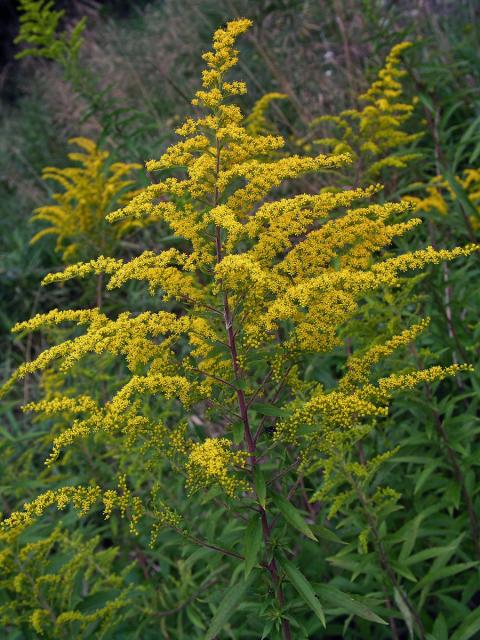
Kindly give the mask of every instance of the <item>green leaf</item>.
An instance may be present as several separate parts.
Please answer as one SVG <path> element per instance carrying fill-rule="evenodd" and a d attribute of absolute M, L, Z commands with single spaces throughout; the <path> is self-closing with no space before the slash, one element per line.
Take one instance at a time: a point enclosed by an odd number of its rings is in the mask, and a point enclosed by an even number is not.
<path fill-rule="evenodd" d="M 251 571 L 256 564 L 262 541 L 262 526 L 260 514 L 256 514 L 250 519 L 245 532 L 243 549 L 245 560 L 245 579 L 248 578 Z"/>
<path fill-rule="evenodd" d="M 470 562 L 460 563 L 451 565 L 434 570 L 432 570 L 425 575 L 418 583 L 414 591 L 416 591 L 426 585 L 431 584 L 435 581 L 453 576 L 478 566 L 479 562 L 472 561 Z"/>
<path fill-rule="evenodd" d="M 367 620 L 381 624 L 389 624 L 362 603 L 355 599 L 350 595 L 336 588 L 326 585 L 316 585 L 315 590 L 323 599 L 333 605 L 342 609 L 350 614 L 356 615 Z"/>
<path fill-rule="evenodd" d="M 399 609 L 403 617 L 408 628 L 410 637 L 413 638 L 414 636 L 414 623 L 412 614 L 404 598 L 399 589 L 395 588 L 394 591 L 394 598 L 395 602 Z"/>
<path fill-rule="evenodd" d="M 449 185 L 452 189 L 466 212 L 471 215 L 478 220 L 480 217 L 480 215 L 476 207 L 470 199 L 468 193 L 459 181 L 451 172 L 447 167 L 445 171 L 445 176 L 447 180 Z"/>
<path fill-rule="evenodd" d="M 305 521 L 301 514 L 292 504 L 282 497 L 277 495 L 278 496 L 274 496 L 274 503 L 286 521 L 293 527 L 312 540 L 318 541 L 316 537 L 309 526 Z"/>
<path fill-rule="evenodd" d="M 248 389 L 248 380 L 244 379 L 237 379 L 235 382 L 235 387 L 240 390 L 245 391 L 249 390 Z"/>
<path fill-rule="evenodd" d="M 305 602 L 317 616 L 324 627 L 326 627 L 326 623 L 323 608 L 311 585 L 306 578 L 293 563 L 285 559 L 281 561 L 281 565 L 290 582 Z"/>
<path fill-rule="evenodd" d="M 433 637 L 437 640 L 448 640 L 448 626 L 444 615 L 441 612 L 435 621 L 433 628 Z"/>
<path fill-rule="evenodd" d="M 266 484 L 264 475 L 262 470 L 256 465 L 254 472 L 254 482 L 256 494 L 260 505 L 265 509 L 266 505 Z"/>
<path fill-rule="evenodd" d="M 253 410 L 263 415 L 279 417 L 287 417 L 291 414 L 286 410 L 272 405 L 266 404 L 253 404 L 252 407 Z"/>
<path fill-rule="evenodd" d="M 419 475 L 415 484 L 414 495 L 420 492 L 423 486 L 426 482 L 430 476 L 437 468 L 441 463 L 437 460 L 432 460 L 423 470 Z"/>
<path fill-rule="evenodd" d="M 267 621 L 265 625 L 262 633 L 261 640 L 265 640 L 267 638 L 271 631 L 273 627 L 274 622 L 272 621 Z"/>
<path fill-rule="evenodd" d="M 235 444 L 240 444 L 242 441 L 244 437 L 244 426 L 242 422 L 235 422 L 232 424 L 233 438 Z"/>
<path fill-rule="evenodd" d="M 202 630 L 204 630 L 205 626 L 203 622 L 199 613 L 194 606 L 190 606 L 186 608 L 186 613 L 188 618 L 193 625 Z"/>
<path fill-rule="evenodd" d="M 311 530 L 320 538 L 338 544 L 346 545 L 344 544 L 348 544 L 338 536 L 330 529 L 322 525 L 312 525 Z"/>
<path fill-rule="evenodd" d="M 252 582 L 253 574 L 248 579 L 235 584 L 227 590 L 216 612 L 215 613 L 205 636 L 205 640 L 213 640 L 217 636 L 241 603 L 244 595 Z"/>
<path fill-rule="evenodd" d="M 16 440 L 16 438 L 12 436 L 13 435 L 9 433 L 8 430 L 3 427 L 0 427 L 0 435 L 4 437 L 4 438 L 13 442 L 17 441 Z"/>
<path fill-rule="evenodd" d="M 480 630 L 480 607 L 471 612 L 456 631 L 452 635 L 450 640 L 468 640 L 476 635 Z"/>
<path fill-rule="evenodd" d="M 418 582 L 417 578 L 411 570 L 403 563 L 399 563 L 391 561 L 391 565 L 395 572 L 399 574 L 400 576 L 404 577 L 412 582 Z"/>

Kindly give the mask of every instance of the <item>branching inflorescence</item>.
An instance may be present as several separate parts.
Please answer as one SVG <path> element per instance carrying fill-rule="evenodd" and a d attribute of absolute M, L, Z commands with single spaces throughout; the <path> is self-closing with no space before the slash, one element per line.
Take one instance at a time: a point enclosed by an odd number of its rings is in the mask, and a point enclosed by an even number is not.
<path fill-rule="evenodd" d="M 332 389 L 307 378 L 304 359 L 332 351 L 340 343 L 339 330 L 361 314 L 362 302 L 373 292 L 399 287 L 406 272 L 476 252 L 477 245 L 451 249 L 427 248 L 399 255 L 384 250 L 421 221 L 410 217 L 411 205 L 406 202 L 379 204 L 374 200 L 378 185 L 282 197 L 278 189 L 286 182 L 320 172 L 333 172 L 352 163 L 352 146 L 343 146 L 340 153 L 310 157 L 275 153 L 285 145 L 281 137 L 248 129 L 234 97 L 246 93 L 245 82 L 225 80 L 226 73 L 237 63 L 236 38 L 250 27 L 249 19 L 233 21 L 214 35 L 213 50 L 204 55 L 203 87 L 192 102 L 204 115 L 187 119 L 177 131 L 181 139 L 167 149 L 160 159 L 147 162 L 147 169 L 161 177 L 106 218 L 113 224 L 154 218 L 168 225 L 181 242 L 161 252 L 147 251 L 129 261 L 102 256 L 45 277 L 44 284 L 104 273 L 110 290 L 134 280 L 144 282 L 162 309 L 138 314 L 123 312 L 113 319 L 99 310 L 53 311 L 17 325 L 16 331 L 31 331 L 69 321 L 86 330 L 21 366 L 7 386 L 22 376 L 54 366 L 67 374 L 85 355 L 109 353 L 125 362 L 115 393 L 106 400 L 93 394 L 71 395 L 30 404 L 27 409 L 48 413 L 71 411 L 71 427 L 56 437 L 48 464 L 60 459 L 64 448 L 100 432 L 123 439 L 128 448 L 140 443 L 185 473 L 187 492 L 217 485 L 228 498 L 252 509 L 262 528 L 264 549 L 260 565 L 270 576 L 280 609 L 285 606 L 278 563 L 269 548 L 274 519 L 269 513 L 274 507 L 261 479 L 264 462 L 272 463 L 281 474 L 281 464 L 293 465 L 299 478 L 310 474 L 314 485 L 311 501 L 332 499 L 332 515 L 389 454 L 383 454 L 363 466 L 348 460 L 348 451 L 386 415 L 393 394 L 458 373 L 464 366 L 440 367 L 375 376 L 375 365 L 409 343 L 426 327 L 426 321 L 347 359 L 344 375 Z M 141 518 L 152 519 L 152 513 L 130 491 L 123 476 L 118 489 L 99 487 L 68 487 L 48 492 L 3 522 L 4 535 L 29 523 L 52 504 L 61 508 L 71 501 L 84 513 L 96 501 L 103 501 L 106 517 L 116 506 L 130 518 L 134 530 Z M 175 402 L 180 419 L 176 424 L 162 424 L 144 410 L 147 396 Z M 189 422 L 194 407 L 208 411 L 217 428 L 199 439 Z M 366 95 L 371 104 L 362 115 L 365 132 L 375 103 L 375 90 Z M 394 72 L 382 79 L 395 99 Z M 397 499 L 387 489 L 377 491 L 376 501 Z M 288 619 L 282 618 L 283 637 L 291 637 Z M 350 487 L 338 497 L 332 489 L 346 484 Z M 178 519 L 170 515 L 161 522 L 166 525 Z M 399 117 L 406 117 L 409 111 L 401 108 Z"/>

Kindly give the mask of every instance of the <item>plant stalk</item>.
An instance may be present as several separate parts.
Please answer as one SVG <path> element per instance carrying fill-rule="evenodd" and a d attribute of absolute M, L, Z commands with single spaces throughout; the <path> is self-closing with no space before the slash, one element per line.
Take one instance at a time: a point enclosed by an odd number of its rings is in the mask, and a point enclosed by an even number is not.
<path fill-rule="evenodd" d="M 233 327 L 233 319 L 229 304 L 228 293 L 223 291 L 223 312 L 226 334 L 231 356 L 232 365 L 235 381 L 240 382 L 242 376 L 238 359 L 235 333 Z M 250 463 L 253 474 L 257 462 L 255 452 L 256 445 L 250 428 L 246 398 L 243 390 L 237 385 L 236 392 L 240 415 L 244 428 L 244 438 L 247 450 L 250 455 Z M 282 610 L 285 605 L 285 600 L 276 562 L 273 557 L 267 566 L 278 603 Z M 267 549 L 270 535 L 270 528 L 266 511 L 263 507 L 259 505 L 264 543 Z M 216 258 L 218 265 L 222 259 L 222 253 L 221 228 L 216 225 L 215 230 Z M 284 640 L 292 639 L 290 624 L 287 619 L 282 618 L 282 632 Z M 216 143 L 216 183 L 220 168 L 220 145 L 217 138 Z M 219 189 L 215 185 L 215 207 L 219 202 Z"/>

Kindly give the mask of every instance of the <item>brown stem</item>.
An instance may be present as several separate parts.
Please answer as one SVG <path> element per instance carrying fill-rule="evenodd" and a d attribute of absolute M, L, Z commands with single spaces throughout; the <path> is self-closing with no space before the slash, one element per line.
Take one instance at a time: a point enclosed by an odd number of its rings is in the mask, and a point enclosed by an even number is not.
<path fill-rule="evenodd" d="M 243 561 L 245 559 L 244 556 L 233 551 L 210 543 L 195 536 L 188 534 L 174 526 L 171 526 L 171 528 L 181 535 L 185 537 L 193 543 L 199 546 L 213 550 L 223 555 L 225 555 L 239 559 Z"/>
<path fill-rule="evenodd" d="M 239 364 L 235 333 L 233 327 L 233 319 L 230 309 L 228 293 L 223 291 L 223 312 L 228 344 L 230 349 L 232 365 L 235 381 L 240 382 L 242 374 Z M 250 463 L 253 474 L 257 462 L 255 452 L 256 445 L 250 428 L 246 398 L 243 390 L 237 386 L 236 392 L 241 420 L 244 426 L 244 438 L 247 449 L 250 455 Z M 285 605 L 285 600 L 278 573 L 276 561 L 273 557 L 267 566 L 279 605 L 282 611 Z M 270 528 L 266 511 L 263 506 L 259 505 L 264 543 L 267 549 L 270 533 Z M 215 207 L 219 202 L 219 192 L 217 184 L 217 179 L 220 168 L 220 145 L 217 138 L 216 146 Z M 218 264 L 222 259 L 222 251 L 221 228 L 216 225 L 215 230 L 216 258 Z M 291 640 L 291 634 L 290 623 L 286 618 L 282 618 L 282 631 L 284 640 Z"/>
<path fill-rule="evenodd" d="M 275 558 L 273 558 L 267 567 L 269 571 L 279 605 L 282 610 L 285 605 L 285 600 L 279 577 Z M 271 527 L 269 526 L 266 512 L 264 508 L 260 506 L 260 510 L 263 536 L 266 547 L 270 538 Z M 282 631 L 284 640 L 291 640 L 291 633 L 290 624 L 288 620 L 282 617 Z"/>
<path fill-rule="evenodd" d="M 395 618 L 391 617 L 389 617 L 389 624 L 391 631 L 393 640 L 400 640 L 400 637 L 396 623 Z M 393 605 L 385 589 L 385 601 L 388 609 L 393 610 Z"/>

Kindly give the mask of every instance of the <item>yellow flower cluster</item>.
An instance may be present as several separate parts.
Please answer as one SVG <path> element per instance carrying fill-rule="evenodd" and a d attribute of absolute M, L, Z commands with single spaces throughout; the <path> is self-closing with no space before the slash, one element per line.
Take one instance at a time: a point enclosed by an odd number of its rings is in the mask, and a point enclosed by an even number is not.
<path fill-rule="evenodd" d="M 120 475 L 118 483 L 118 490 L 111 489 L 103 491 L 98 485 L 94 484 L 86 487 L 82 486 L 70 486 L 49 490 L 40 495 L 32 501 L 23 504 L 23 510 L 12 512 L 9 517 L 2 521 L 0 533 L 3 538 L 13 539 L 26 527 L 33 523 L 48 509 L 53 506 L 62 511 L 70 504 L 82 515 L 86 515 L 95 504 L 102 502 L 104 507 L 104 515 L 106 519 L 110 518 L 114 508 L 118 509 L 122 518 L 128 517 L 131 532 L 137 534 L 137 525 L 144 512 L 141 500 L 138 496 L 134 496 L 127 486 L 125 475 Z"/>
<path fill-rule="evenodd" d="M 138 496 L 133 496 L 131 492 L 127 487 L 126 475 L 121 475 L 118 482 L 119 490 L 108 490 L 103 493 L 104 515 L 106 520 L 110 518 L 114 508 L 118 508 L 123 519 L 127 516 L 127 510 L 129 510 L 129 524 L 130 530 L 133 534 L 138 535 L 137 525 L 144 512 L 143 506 L 141 500 Z"/>
<path fill-rule="evenodd" d="M 361 162 L 361 173 L 355 176 L 357 184 L 376 178 L 384 168 L 391 167 L 401 169 L 419 155 L 406 153 L 402 149 L 412 142 L 419 138 L 422 134 L 409 134 L 404 129 L 404 124 L 411 116 L 415 106 L 414 102 L 402 102 L 402 85 L 400 80 L 406 73 L 400 69 L 402 53 L 411 46 L 411 42 L 403 42 L 393 47 L 377 77 L 365 94 L 359 98 L 366 105 L 361 109 L 351 109 L 343 111 L 337 116 L 321 116 L 310 123 L 314 129 L 325 123 L 330 123 L 340 132 L 338 136 L 325 137 L 316 139 L 314 144 L 332 149 L 334 153 L 349 153 L 356 164 Z"/>
<path fill-rule="evenodd" d="M 96 536 L 85 542 L 79 531 L 71 535 L 58 526 L 51 534 L 35 542 L 23 543 L 20 537 L 6 547 L 7 552 L 0 561 L 2 590 L 14 592 L 14 598 L 3 598 L 0 604 L 0 625 L 3 630 L 18 623 L 20 616 L 23 633 L 56 640 L 65 637 L 88 637 L 94 622 L 96 633 L 102 634 L 111 626 L 112 618 L 130 601 L 129 589 L 121 575 L 114 573 L 113 567 L 118 551 L 115 547 L 104 549 L 99 548 L 100 537 Z M 108 602 L 90 612 L 81 606 L 78 600 L 78 582 L 82 583 L 82 595 L 89 597 L 113 588 Z M 52 562 L 52 554 L 56 550 L 63 560 L 60 564 Z"/>
<path fill-rule="evenodd" d="M 315 492 L 311 499 L 312 503 L 319 500 L 332 500 L 327 516 L 329 519 L 334 517 L 336 513 L 346 506 L 351 500 L 358 500 L 359 494 L 363 487 L 367 488 L 369 483 L 380 467 L 397 453 L 398 449 L 394 449 L 378 455 L 363 464 L 352 461 L 346 461 L 342 456 L 343 452 L 338 451 L 319 465 L 323 472 L 322 488 Z M 397 501 L 400 497 L 398 493 L 388 487 L 379 487 L 370 500 L 378 506 Z M 366 532 L 362 531 L 359 536 L 359 543 L 361 552 L 366 552 L 367 539 Z M 346 490 L 338 490 L 347 486 Z"/>
<path fill-rule="evenodd" d="M 413 342 L 419 334 L 427 328 L 429 323 L 429 319 L 424 319 L 419 323 L 405 330 L 400 334 L 395 336 L 383 344 L 374 345 L 360 356 L 354 356 L 350 357 L 347 364 L 348 368 L 347 372 L 340 381 L 340 388 L 344 390 L 351 388 L 368 381 L 371 368 L 379 362 L 386 358 L 396 350 Z"/>
<path fill-rule="evenodd" d="M 400 286 L 404 272 L 476 252 L 476 245 L 447 250 L 428 248 L 386 258 L 382 252 L 421 221 L 409 218 L 410 203 L 372 203 L 379 185 L 332 192 L 285 195 L 285 183 L 314 173 L 337 171 L 351 162 L 351 155 L 370 153 L 358 143 L 366 135 L 385 153 L 408 138 L 393 135 L 411 109 L 400 106 L 397 64 L 402 47 L 395 49 L 378 81 L 367 95 L 368 108 L 359 117 L 360 129 L 354 146 L 338 148 L 336 155 L 307 156 L 271 154 L 284 146 L 282 137 L 248 131 L 241 111 L 231 100 L 245 89 L 243 83 L 225 83 L 225 73 L 237 62 L 236 38 L 250 26 L 249 20 L 238 20 L 215 32 L 213 51 L 204 55 L 207 65 L 195 103 L 206 111 L 199 119 L 188 118 L 177 131 L 181 141 L 168 147 L 161 158 L 147 163 L 148 171 L 168 169 L 168 177 L 138 193 L 125 207 L 108 215 L 114 225 L 145 216 L 163 221 L 182 242 L 182 251 L 172 246 L 161 252 L 147 251 L 129 261 L 103 257 L 69 266 L 61 273 L 46 276 L 44 284 L 96 274 L 107 274 L 109 288 L 120 287 L 133 280 L 144 281 L 165 310 L 133 314 L 125 311 L 113 319 L 98 310 L 49 312 L 16 327 L 20 332 L 71 320 L 86 331 L 43 352 L 16 372 L 11 380 L 55 365 L 66 374 L 83 357 L 108 355 L 125 360 L 125 376 L 117 380 L 107 399 L 84 395 L 54 398 L 29 407 L 47 412 L 68 410 L 73 416 L 68 428 L 56 437 L 50 461 L 76 439 L 98 431 L 115 435 L 129 446 L 141 436 L 144 450 L 183 465 L 189 492 L 217 484 L 230 498 L 249 488 L 239 473 L 246 465 L 248 451 L 233 449 L 234 434 L 226 426 L 237 411 L 239 396 L 245 401 L 241 411 L 248 411 L 259 382 L 252 354 L 271 372 L 274 382 L 284 381 L 289 416 L 277 422 L 273 446 L 283 442 L 304 444 L 304 464 L 330 456 L 363 434 L 375 420 L 387 414 L 389 401 L 396 390 L 409 389 L 422 382 L 456 374 L 461 368 L 434 368 L 370 382 L 370 368 L 417 335 L 424 323 L 351 359 L 343 384 L 329 391 L 305 377 L 301 364 L 309 354 L 326 352 L 339 343 L 340 330 L 357 316 L 361 305 L 372 292 Z M 185 425 L 194 408 L 206 413 L 205 406 L 221 414 L 209 436 L 199 443 Z M 173 406 L 176 426 L 172 429 L 152 418 L 143 395 Z M 45 495 L 26 509 L 26 516 L 77 495 L 69 488 Z M 125 510 L 130 497 L 125 483 L 121 491 L 103 494 L 107 516 L 115 505 Z M 373 111 L 385 114 L 377 131 L 370 122 Z M 132 500 L 128 508 L 139 515 L 141 506 Z"/>
<path fill-rule="evenodd" d="M 30 242 L 34 243 L 50 233 L 57 237 L 56 250 L 61 253 L 64 263 L 89 253 L 94 255 L 103 251 L 111 252 L 117 240 L 139 223 L 128 222 L 112 227 L 105 223 L 105 217 L 112 208 L 132 197 L 134 192 L 129 189 L 134 181 L 125 178 L 126 175 L 141 167 L 137 164 L 114 163 L 108 164 L 109 152 L 99 149 L 95 143 L 87 138 L 77 137 L 68 141 L 81 148 L 84 152 L 72 152 L 68 156 L 71 161 L 78 162 L 81 166 L 64 168 L 46 167 L 43 172 L 43 180 L 53 180 L 62 187 L 63 191 L 53 195 L 56 204 L 44 206 L 36 209 L 32 220 L 46 222 L 50 225 L 34 235 Z"/>
<path fill-rule="evenodd" d="M 170 527 L 174 529 L 179 530 L 181 526 L 182 520 L 181 516 L 171 508 L 161 501 L 160 500 L 160 505 L 156 507 L 154 513 L 155 517 L 155 521 L 152 526 L 151 530 L 150 547 L 154 547 L 162 528 L 166 527 Z"/>
<path fill-rule="evenodd" d="M 232 451 L 230 441 L 226 438 L 207 438 L 201 443 L 194 444 L 189 455 L 186 467 L 187 477 L 187 488 L 192 493 L 202 488 L 217 483 L 223 488 L 228 496 L 233 497 L 240 491 L 248 490 L 248 483 L 236 477 L 231 471 L 236 467 L 242 469 L 246 465 L 248 454 L 243 451 Z"/>
<path fill-rule="evenodd" d="M 55 490 L 49 490 L 39 496 L 29 503 L 24 503 L 22 511 L 12 512 L 9 517 L 2 521 L 1 528 L 3 533 L 9 533 L 13 536 L 35 521 L 39 517 L 51 506 L 56 506 L 57 509 L 61 510 L 71 504 L 84 516 L 100 498 L 101 494 L 101 489 L 95 485 L 87 487 L 65 487 Z"/>
<path fill-rule="evenodd" d="M 272 126 L 266 116 L 267 111 L 269 107 L 274 101 L 286 99 L 288 95 L 276 92 L 271 92 L 264 95 L 256 101 L 250 113 L 245 120 L 245 127 L 248 133 L 252 135 L 264 135 L 272 132 Z"/>
<path fill-rule="evenodd" d="M 470 168 L 465 170 L 461 176 L 454 176 L 449 180 L 442 176 L 435 176 L 427 186 L 419 184 L 413 185 L 418 188 L 425 189 L 427 195 L 423 197 L 413 196 L 407 196 L 403 199 L 414 204 L 417 211 L 421 211 L 427 213 L 435 212 L 443 216 L 447 215 L 449 208 L 449 201 L 457 201 L 460 195 L 469 204 L 466 212 L 471 227 L 477 232 L 480 228 L 480 169 Z"/>

